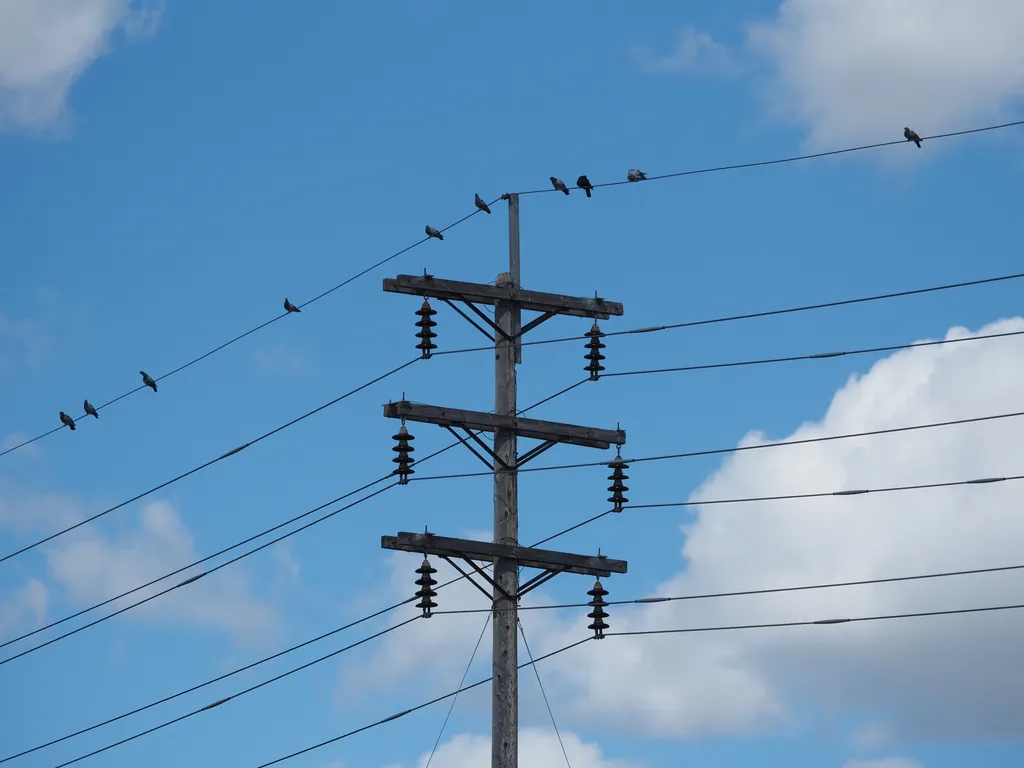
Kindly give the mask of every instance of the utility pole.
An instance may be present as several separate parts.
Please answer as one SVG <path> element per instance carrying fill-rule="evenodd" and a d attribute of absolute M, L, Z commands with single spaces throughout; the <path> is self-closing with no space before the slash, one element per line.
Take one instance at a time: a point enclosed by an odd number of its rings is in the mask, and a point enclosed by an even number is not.
<path fill-rule="evenodd" d="M 498 275 L 494 286 L 406 275 L 384 280 L 384 291 L 424 296 L 418 323 L 421 355 L 430 357 L 435 336 L 429 297 L 441 299 L 495 344 L 495 406 L 492 414 L 399 401 L 385 406 L 384 416 L 402 420 L 402 428 L 395 434 L 399 482 L 404 484 L 415 471 L 405 421 L 440 424 L 494 472 L 493 509 L 493 542 L 489 543 L 404 532 L 382 538 L 382 548 L 423 553 L 417 596 L 424 616 L 430 618 L 436 595 L 428 554 L 446 560 L 492 602 L 492 768 L 518 768 L 518 662 L 517 611 L 520 598 L 559 573 L 579 573 L 599 578 L 626 572 L 627 562 L 518 546 L 518 468 L 559 442 L 602 449 L 624 445 L 626 433 L 517 417 L 516 364 L 522 361 L 521 336 L 557 314 L 600 319 L 623 315 L 623 305 L 598 298 L 588 299 L 523 290 L 520 284 L 519 195 L 503 195 L 509 206 L 509 270 Z M 599 580 L 588 594 L 592 596 L 591 628 L 600 639 L 606 629 L 603 588 Z M 588 369 L 595 380 L 600 372 L 600 330 L 596 321 L 588 335 Z M 619 510 L 624 501 L 624 464 L 619 457 L 609 465 L 613 470 L 612 500 Z M 519 567 L 539 568 L 542 572 L 520 585 Z M 518 437 L 538 439 L 540 444 L 519 455 Z M 523 327 L 523 309 L 542 313 Z M 476 304 L 494 305 L 493 322 Z M 459 301 L 484 322 L 484 327 L 454 303 Z M 493 449 L 480 439 L 479 432 L 493 433 Z M 493 562 L 493 577 L 476 563 Z M 490 584 L 490 592 L 477 579 Z M 465 571 L 457 559 L 470 567 Z"/>

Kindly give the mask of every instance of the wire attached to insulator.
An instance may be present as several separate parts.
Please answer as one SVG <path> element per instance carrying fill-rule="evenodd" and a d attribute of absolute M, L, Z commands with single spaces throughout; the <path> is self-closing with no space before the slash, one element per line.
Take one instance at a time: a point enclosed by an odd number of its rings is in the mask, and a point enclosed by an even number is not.
<path fill-rule="evenodd" d="M 599 351 L 607 346 L 599 340 L 605 335 L 601 330 L 596 321 L 585 335 L 589 339 L 586 345 L 588 351 L 584 358 L 588 360 L 588 363 L 584 370 L 588 371 L 590 375 L 590 380 L 595 381 L 599 379 L 600 373 L 606 368 L 599 362 L 605 359 L 604 355 Z"/>
<path fill-rule="evenodd" d="M 606 478 L 613 482 L 607 489 L 612 495 L 606 500 L 613 505 L 613 512 L 618 513 L 622 512 L 623 506 L 630 500 L 623 494 L 630 489 L 622 482 L 630 477 L 623 471 L 630 467 L 622 458 L 618 452 L 616 458 L 607 466 L 614 471 Z"/>
<path fill-rule="evenodd" d="M 399 443 L 391 449 L 398 454 L 392 461 L 399 466 L 391 473 L 399 476 L 399 484 L 408 484 L 410 475 L 416 473 L 412 466 L 415 460 L 409 456 L 416 449 L 408 443 L 416 438 L 408 432 L 403 418 L 399 432 L 391 438 Z"/>
<path fill-rule="evenodd" d="M 594 608 L 593 612 L 588 613 L 588 618 L 595 620 L 587 627 L 595 632 L 595 639 L 604 639 L 604 632 L 610 626 L 603 620 L 609 616 L 603 609 L 606 604 L 604 597 L 609 594 L 603 587 L 599 579 L 597 580 L 593 589 L 587 592 L 592 598 L 588 605 Z"/>
<path fill-rule="evenodd" d="M 438 582 L 431 576 L 438 571 L 432 567 L 427 557 L 424 558 L 421 565 L 416 571 L 419 576 L 415 583 L 420 587 L 415 596 L 420 599 L 416 606 L 422 610 L 423 619 L 432 617 L 432 610 L 438 606 L 432 599 L 438 595 L 433 588 Z"/>
<path fill-rule="evenodd" d="M 431 356 L 431 351 L 438 346 L 431 341 L 438 335 L 431 330 L 438 324 L 430 318 L 438 313 L 433 310 L 427 298 L 424 298 L 421 308 L 414 313 L 421 318 L 416 322 L 416 326 L 420 329 L 415 335 L 420 341 L 415 347 L 421 351 L 421 355 L 423 359 L 429 359 Z"/>

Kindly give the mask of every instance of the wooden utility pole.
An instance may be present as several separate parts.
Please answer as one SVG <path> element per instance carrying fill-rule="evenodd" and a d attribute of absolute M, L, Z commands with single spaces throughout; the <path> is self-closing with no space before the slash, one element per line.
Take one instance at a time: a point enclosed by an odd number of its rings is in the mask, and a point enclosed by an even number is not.
<path fill-rule="evenodd" d="M 494 471 L 493 543 L 438 537 L 431 533 L 382 536 L 382 548 L 422 553 L 420 606 L 429 618 L 434 596 L 427 555 L 438 555 L 466 577 L 492 601 L 492 768 L 518 768 L 518 663 L 517 612 L 520 597 L 560 573 L 570 572 L 603 577 L 626 572 L 627 563 L 602 556 L 593 557 L 519 547 L 518 535 L 518 468 L 559 442 L 604 449 L 625 444 L 625 433 L 517 417 L 516 364 L 522 362 L 521 336 L 557 314 L 602 319 L 623 314 L 623 305 L 597 298 L 587 299 L 523 290 L 520 285 L 519 196 L 505 195 L 509 205 L 509 271 L 499 274 L 494 286 L 404 275 L 384 280 L 384 290 L 441 299 L 495 343 L 495 406 L 492 414 L 399 401 L 385 406 L 385 417 L 441 425 Z M 422 356 L 430 357 L 433 311 L 425 299 L 420 315 Z M 400 482 L 408 482 L 412 461 L 400 440 L 398 461 Z M 517 437 L 533 438 L 543 441 L 520 456 Z M 543 572 L 520 585 L 519 567 L 539 568 Z M 492 333 L 453 303 L 460 302 L 491 327 Z M 542 313 L 524 327 L 521 315 L 523 308 Z M 477 432 L 493 432 L 493 449 L 478 437 Z M 476 304 L 489 304 L 495 307 L 493 322 Z M 476 561 L 493 562 L 493 577 L 480 568 Z M 601 638 L 603 623 L 600 616 L 591 627 Z M 489 592 L 476 579 L 482 579 L 492 587 Z M 468 572 L 457 564 L 458 559 L 469 565 Z"/>

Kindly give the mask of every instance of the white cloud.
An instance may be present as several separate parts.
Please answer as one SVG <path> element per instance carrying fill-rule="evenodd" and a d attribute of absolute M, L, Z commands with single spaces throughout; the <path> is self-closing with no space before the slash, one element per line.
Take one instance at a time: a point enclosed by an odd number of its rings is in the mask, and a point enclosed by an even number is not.
<path fill-rule="evenodd" d="M 831 148 L 858 142 L 900 138 L 906 124 L 924 136 L 999 120 L 1024 97 L 1024 4 L 1017 0 L 811 0 L 783 0 L 773 20 L 750 25 L 748 50 L 766 58 L 773 69 L 774 83 L 767 96 L 774 115 L 807 128 L 809 148 Z"/>
<path fill-rule="evenodd" d="M 729 48 L 714 41 L 708 34 L 699 32 L 691 27 L 686 27 L 680 32 L 674 49 L 666 55 L 660 56 L 656 54 L 646 45 L 633 46 L 633 52 L 641 67 L 651 72 L 666 73 L 686 73 L 698 75 L 732 77 L 739 75 L 742 70 L 740 63 Z"/>
<path fill-rule="evenodd" d="M 131 0 L 5 0 L 0 6 L 0 128 L 19 127 L 37 129 L 46 127 L 58 121 L 64 115 L 67 96 L 73 83 L 95 59 L 105 53 L 111 34 L 121 25 L 132 39 L 154 33 L 162 13 L 163 3 L 134 5 Z"/>
<path fill-rule="evenodd" d="M 30 618 L 36 628 L 44 622 L 49 596 L 46 586 L 37 579 L 29 579 L 23 586 L 10 592 L 6 599 L 0 602 L 0 638 L 16 630 L 21 627 L 26 618 Z"/>
<path fill-rule="evenodd" d="M 562 723 L 667 739 L 763 732 L 796 722 L 797 712 L 855 713 L 892 739 L 1016 737 L 1024 726 L 1024 697 L 1016 640 L 1024 629 L 1024 612 L 811 627 L 638 637 L 610 637 L 542 662 L 541 674 Z M 683 571 L 660 586 L 658 595 L 675 595 L 832 582 L 1021 563 L 1018 543 L 1024 535 L 1024 482 L 928 491 L 696 508 L 692 523 L 681 527 Z M 1012 420 L 735 454 L 693 494 L 693 499 L 813 492 L 1021 474 L 1024 437 L 1020 424 Z M 903 350 L 880 361 L 837 391 L 824 417 L 780 438 L 807 438 L 1020 410 L 1019 382 L 1024 374 L 1024 349 L 1016 339 L 1003 339 Z M 721 600 L 691 601 L 609 610 L 612 631 L 740 624 L 886 614 L 1021 602 L 1024 574 L 1014 573 Z M 396 635 L 380 644 L 377 671 L 396 663 L 396 674 L 424 679 L 423 657 L 439 664 L 449 688 L 460 673 L 483 618 L 442 615 L 416 626 L 416 655 Z M 536 656 L 586 635 L 585 610 L 574 615 L 536 610 L 523 618 Z M 472 592 L 442 591 L 443 607 L 480 606 Z M 977 334 L 1024 330 L 1024 319 L 1014 318 L 982 327 Z M 398 594 L 410 594 L 409 560 L 394 585 Z M 612 598 L 632 596 L 627 580 L 615 579 Z M 615 524 L 643 526 L 643 517 L 626 512 Z M 741 442 L 754 445 L 767 437 L 753 431 Z M 971 335 L 965 328 L 953 328 L 947 338 Z"/>
<path fill-rule="evenodd" d="M 876 760 L 861 761 L 859 760 L 850 761 L 845 764 L 843 768 L 922 768 L 922 764 L 915 760 L 908 758 L 895 757 Z"/>
<path fill-rule="evenodd" d="M 476 768 L 490 764 L 491 742 L 490 735 L 464 734 L 456 735 L 439 747 L 430 765 L 446 768 Z M 519 764 L 533 768 L 563 768 L 567 762 L 554 731 L 531 728 L 521 728 L 519 736 Z M 604 758 L 600 747 L 596 744 L 582 741 L 576 734 L 562 731 L 561 736 L 570 764 L 575 768 L 632 768 L 638 764 Z M 417 763 L 417 768 L 425 768 L 429 753 L 422 754 Z"/>
<path fill-rule="evenodd" d="M 158 501 L 143 505 L 140 511 L 138 528 L 118 538 L 108 538 L 92 527 L 86 527 L 57 541 L 46 553 L 52 576 L 76 603 L 85 604 L 100 602 L 198 559 L 191 536 L 178 515 L 168 502 Z M 163 623 L 182 622 L 228 630 L 239 642 L 249 642 L 262 636 L 274 626 L 277 616 L 275 611 L 255 596 L 244 572 L 237 566 L 232 566 L 136 608 L 123 615 Z M 170 586 L 175 580 L 166 580 L 110 605 L 108 610 L 115 610 Z M 188 571 L 175 579 L 183 580 L 194 573 Z"/>

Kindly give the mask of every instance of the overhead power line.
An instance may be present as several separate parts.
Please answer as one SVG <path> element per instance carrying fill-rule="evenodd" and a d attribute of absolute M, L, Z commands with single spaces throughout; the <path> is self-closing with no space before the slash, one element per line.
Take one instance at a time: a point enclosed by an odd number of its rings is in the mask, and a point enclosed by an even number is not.
<path fill-rule="evenodd" d="M 1024 411 L 898 427 L 878 429 L 853 433 L 769 442 L 757 444 L 715 449 L 709 449 L 678 453 L 627 459 L 628 464 L 698 457 L 811 444 L 866 437 L 892 434 L 986 422 L 1024 416 Z M 586 462 L 538 467 L 525 467 L 517 468 L 518 472 L 556 471 L 592 467 L 607 467 L 608 461 L 601 462 Z M 468 478 L 492 474 L 485 472 L 469 472 L 465 473 L 414 477 L 410 481 L 427 481 Z"/>
<path fill-rule="evenodd" d="M 293 313 L 286 311 L 240 334 L 164 374 L 154 378 L 154 382 L 160 382 L 188 368 Z M 381 260 L 297 306 L 300 310 L 325 297 L 385 264 L 430 240 L 429 235 Z M 0 452 L 1 457 L 66 428 L 63 424 Z M 96 411 L 104 409 L 146 388 L 143 384 L 97 406 Z M 476 209 L 471 213 L 466 215 L 438 231 L 443 233 L 459 225 L 478 213 L 480 209 Z M 74 419 L 77 422 L 85 419 L 85 414 Z M 492 205 L 501 200 L 500 196 L 488 204 Z"/>
<path fill-rule="evenodd" d="M 208 461 L 115 505 L 21 548 L 0 557 L 0 563 L 11 559 L 96 520 L 108 514 L 154 493 L 236 454 L 249 447 L 265 440 L 294 425 L 403 370 L 421 359 L 417 357 L 404 363 L 348 392 L 241 445 L 213 459 Z"/>
<path fill-rule="evenodd" d="M 195 716 L 219 707 L 235 699 L 279 681 L 284 678 L 334 657 L 354 648 L 392 632 L 422 618 L 418 615 L 373 634 L 356 642 L 254 685 L 173 719 L 169 720 L 60 764 L 55 768 L 63 768 L 127 743 Z"/>
<path fill-rule="evenodd" d="M 229 566 L 315 525 L 373 498 L 398 485 L 397 481 L 304 525 L 279 536 L 216 566 L 157 592 L 83 625 L 0 660 L 0 666 L 20 658 L 124 613 L 141 605 L 149 602 Z"/>
<path fill-rule="evenodd" d="M 1024 278 L 1024 272 L 928 287 L 827 302 L 801 305 L 785 308 L 696 320 L 603 333 L 602 338 L 662 332 L 662 331 L 711 325 L 790 314 L 800 313 L 900 298 L 1017 280 Z M 582 334 L 578 335 L 531 341 L 520 341 L 520 346 L 531 346 L 585 341 L 588 337 Z M 482 346 L 447 350 L 432 351 L 432 357 L 483 351 L 493 351 L 493 347 Z"/>
<path fill-rule="evenodd" d="M 842 624 L 957 615 L 964 615 L 1023 609 L 1024 604 L 994 606 L 894 614 L 847 618 L 836 618 L 802 621 L 697 627 L 687 628 L 614 632 L 605 632 L 605 637 L 616 636 L 634 636 L 714 632 L 738 630 L 759 629 Z"/>
<path fill-rule="evenodd" d="M 647 176 L 645 181 L 653 181 L 719 172 L 791 163 L 800 161 L 853 153 L 893 146 L 910 144 L 906 139 L 894 140 L 790 157 L 697 169 Z M 938 134 L 920 138 L 923 141 L 931 141 L 1004 129 L 1024 125 L 1024 120 L 958 131 Z M 559 192 L 551 186 L 544 188 L 518 192 L 513 194 L 526 195 Z M 593 184 L 591 188 L 614 187 L 635 183 L 625 180 Z M 580 187 L 569 187 L 569 189 L 580 189 Z"/>
<path fill-rule="evenodd" d="M 997 606 L 874 616 L 809 621 L 698 627 L 675 629 L 616 632 L 605 632 L 604 637 L 638 636 L 662 634 L 699 633 L 739 630 L 839 624 L 972 614 L 1022 609 L 1024 604 Z M 442 696 L 327 740 L 321 742 L 260 765 L 255 768 L 267 768 L 280 763 L 393 721 L 461 693 L 489 682 L 489 678 L 458 689 Z M 594 639 L 588 637 L 572 644 L 518 666 L 522 669 Z"/>

